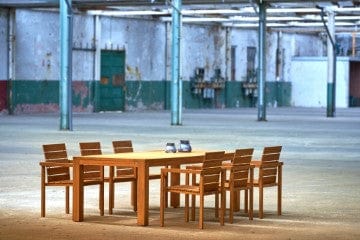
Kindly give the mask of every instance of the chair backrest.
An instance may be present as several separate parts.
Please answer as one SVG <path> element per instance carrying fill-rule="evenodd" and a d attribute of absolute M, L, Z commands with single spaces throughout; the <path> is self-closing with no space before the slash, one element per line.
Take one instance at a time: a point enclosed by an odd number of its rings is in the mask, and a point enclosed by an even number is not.
<path fill-rule="evenodd" d="M 102 154 L 101 147 L 101 146 L 100 142 L 83 142 L 79 143 L 81 154 L 82 156 L 91 155 L 98 155 Z"/>
<path fill-rule="evenodd" d="M 276 183 L 277 179 L 278 167 L 280 157 L 281 149 L 282 151 L 282 146 L 273 146 L 269 147 L 265 147 L 263 151 L 262 158 L 261 157 L 262 166 L 261 170 L 259 172 L 259 180 L 264 184 L 272 184 Z"/>
<path fill-rule="evenodd" d="M 59 144 L 47 144 L 42 146 L 45 159 L 46 162 L 52 162 L 65 163 L 69 162 L 67 153 L 66 146 L 63 142 Z M 68 167 L 48 167 L 46 168 L 47 172 L 47 181 L 50 182 L 69 180 L 70 178 L 70 168 Z"/>
<path fill-rule="evenodd" d="M 133 152 L 132 140 L 121 140 L 119 141 L 114 141 L 112 142 L 114 153 L 120 153 Z"/>
<path fill-rule="evenodd" d="M 114 141 L 112 142 L 114 153 L 122 153 L 133 152 L 132 140 L 121 140 L 119 141 Z M 135 168 L 123 167 L 116 167 L 116 175 L 119 176 L 133 176 L 135 173 Z"/>
<path fill-rule="evenodd" d="M 90 155 L 100 155 L 102 154 L 100 142 L 83 142 L 79 143 L 81 155 L 83 156 Z M 101 166 L 97 166 L 85 165 L 84 168 L 84 179 L 97 178 L 101 177 L 102 172 L 102 168 Z"/>
<path fill-rule="evenodd" d="M 249 178 L 250 168 L 250 164 L 254 150 L 255 149 L 251 148 L 249 149 L 237 149 L 235 152 L 234 157 L 232 160 L 231 165 L 232 163 L 230 174 L 230 183 L 236 188 L 248 187 L 247 186 Z"/>
<path fill-rule="evenodd" d="M 209 152 L 205 153 L 204 161 L 203 161 L 200 178 L 200 185 L 203 189 L 204 193 L 209 193 L 218 191 L 220 177 L 222 169 L 221 166 L 222 166 L 222 162 L 224 159 L 224 151 L 221 151 L 217 152 Z"/>

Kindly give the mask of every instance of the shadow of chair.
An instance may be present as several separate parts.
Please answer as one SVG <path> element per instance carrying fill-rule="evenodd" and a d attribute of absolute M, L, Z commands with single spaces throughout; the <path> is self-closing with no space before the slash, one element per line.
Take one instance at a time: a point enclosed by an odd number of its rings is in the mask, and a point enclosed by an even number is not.
<path fill-rule="evenodd" d="M 224 179 L 222 167 L 222 163 L 224 156 L 224 151 L 218 152 L 206 152 L 202 165 L 197 169 L 164 168 L 161 169 L 160 216 L 160 226 L 164 227 L 164 216 L 166 196 L 169 193 L 185 194 L 185 221 L 189 222 L 189 195 L 195 196 L 199 196 L 200 200 L 199 209 L 199 228 L 203 230 L 204 214 L 204 197 L 208 195 L 215 195 L 215 216 L 218 216 L 219 209 L 218 206 L 218 195 L 221 194 L 221 209 L 220 224 L 224 226 L 224 204 L 225 206 L 223 189 Z M 183 184 L 168 186 L 168 177 L 169 173 L 172 173 L 185 175 L 185 184 Z M 190 181 L 190 175 L 194 177 L 194 174 L 199 174 L 199 185 L 193 185 Z M 221 186 L 219 189 L 219 183 Z"/>
<path fill-rule="evenodd" d="M 72 161 L 69 160 L 68 157 L 66 146 L 64 143 L 59 143 L 57 144 L 45 144 L 42 146 L 44 155 L 44 161 L 40 162 L 41 170 L 41 217 L 45 217 L 46 207 L 46 187 L 51 186 L 56 186 L 65 187 L 65 212 L 69 215 L 69 188 L 73 186 L 73 180 L 71 179 L 70 168 L 73 166 Z M 83 181 L 85 186 L 92 185 L 100 185 L 100 189 L 103 184 L 103 180 L 96 178 L 89 178 Z M 103 208 L 100 207 L 100 215 L 103 215 Z"/>
<path fill-rule="evenodd" d="M 279 162 L 282 146 L 270 146 L 268 147 L 264 147 L 262 155 L 261 160 L 252 161 L 251 164 L 258 168 L 259 176 L 258 174 L 258 179 L 254 179 L 254 187 L 257 187 L 259 190 L 259 217 L 261 220 L 264 216 L 263 210 L 264 200 L 264 188 L 271 187 L 277 187 L 277 214 L 281 216 L 282 208 L 282 170 L 283 162 Z"/>
<path fill-rule="evenodd" d="M 252 159 L 252 156 L 254 149 L 237 149 L 234 154 L 234 157 L 232 158 L 230 163 L 223 163 L 222 168 L 226 170 L 228 176 L 224 184 L 224 190 L 229 191 L 230 195 L 229 223 L 233 223 L 233 218 L 235 207 L 240 191 L 243 190 L 245 191 L 244 198 L 245 212 L 248 213 L 249 220 L 253 220 L 253 186 L 254 166 L 251 166 L 250 163 Z M 226 193 L 223 200 L 226 202 Z"/>

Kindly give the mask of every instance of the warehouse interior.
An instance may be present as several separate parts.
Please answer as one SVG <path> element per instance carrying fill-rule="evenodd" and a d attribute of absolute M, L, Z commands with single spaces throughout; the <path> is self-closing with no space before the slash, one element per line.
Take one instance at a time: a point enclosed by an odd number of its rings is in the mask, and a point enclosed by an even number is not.
<path fill-rule="evenodd" d="M 334 117 L 336 107 L 355 107 L 360 105 L 359 55 L 359 1 L 282 1 L 274 0 L 254 1 L 250 0 L 236 1 L 115 1 L 68 1 L 56 1 L 52 0 L 34 1 L 0 1 L 2 29 L 0 39 L 1 47 L 9 50 L 1 52 L 5 61 L 0 70 L 0 110 L 11 114 L 33 112 L 60 112 L 64 128 L 71 128 L 71 111 L 99 112 L 104 111 L 124 111 L 144 109 L 170 109 L 172 114 L 171 124 L 181 124 L 182 108 L 213 108 L 258 107 L 258 120 L 266 120 L 266 107 L 283 106 L 327 107 L 327 117 Z M 323 70 L 308 76 L 301 70 L 309 64 Z M 28 24 L 26 19 L 36 15 L 37 20 Z M 51 25 L 46 15 L 57 16 Z M 36 22 L 43 26 L 45 32 L 38 32 Z M 35 52 L 34 57 L 27 54 L 29 48 Z M 140 57 L 131 48 L 141 51 Z M 204 29 L 209 38 L 204 37 Z M 26 93 L 30 87 L 32 94 Z M 33 37 L 33 44 L 28 42 Z M 201 44 L 207 48 L 201 49 Z"/>
<path fill-rule="evenodd" d="M 228 240 L 237 239 L 317 239 L 321 240 L 360 239 L 359 173 L 360 169 L 360 0 L 303 1 L 277 0 L 0 0 L 0 239 L 185 239 Z M 129 139 L 133 142 L 135 151 L 163 151 L 169 141 L 177 144 L 183 139 L 189 139 L 193 149 L 221 149 L 230 152 L 237 148 L 254 148 L 253 159 L 260 159 L 264 146 L 281 145 L 283 149 L 280 158 L 283 163 L 282 216 L 277 214 L 276 188 L 267 189 L 264 194 L 264 219 L 259 218 L 259 192 L 254 190 L 254 219 L 250 220 L 242 205 L 235 214 L 233 224 L 229 223 L 227 214 L 225 226 L 221 226 L 213 213 L 214 198 L 205 200 L 205 229 L 199 230 L 196 221 L 184 222 L 184 198 L 179 208 L 167 208 L 165 215 L 165 227 L 160 227 L 159 204 L 160 189 L 158 180 L 149 182 L 149 226 L 139 226 L 130 195 L 131 183 L 123 183 L 117 188 L 114 214 L 108 214 L 108 184 L 105 185 L 105 216 L 99 216 L 99 188 L 89 186 L 85 191 L 85 214 L 83 223 L 73 221 L 73 205 L 67 215 L 64 210 L 65 190 L 54 188 L 46 190 L 46 217 L 41 217 L 41 169 L 38 163 L 44 159 L 42 145 L 49 143 L 66 143 L 70 159 L 80 155 L 79 142 L 100 141 L 103 154 L 113 154 L 112 141 Z M 150 172 L 157 173 L 160 167 L 153 167 Z"/>

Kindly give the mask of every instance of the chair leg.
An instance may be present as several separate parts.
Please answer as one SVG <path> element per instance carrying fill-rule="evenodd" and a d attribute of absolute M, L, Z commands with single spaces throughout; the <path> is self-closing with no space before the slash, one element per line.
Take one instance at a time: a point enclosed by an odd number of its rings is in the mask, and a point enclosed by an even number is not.
<path fill-rule="evenodd" d="M 236 195 L 234 195 L 234 211 L 240 211 L 240 201 L 241 197 L 240 190 L 238 191 L 236 191 Z"/>
<path fill-rule="evenodd" d="M 164 195 L 168 193 L 166 192 L 165 194 L 164 180 L 165 179 L 161 178 L 161 185 L 160 189 L 161 187 L 160 196 L 160 226 L 163 227 L 164 227 L 164 208 L 165 208 L 164 204 L 164 200 L 165 196 Z"/>
<path fill-rule="evenodd" d="M 280 183 L 278 185 L 278 197 L 277 202 L 278 200 L 277 205 L 278 203 L 277 208 L 278 215 L 281 215 L 282 213 L 282 187 Z"/>
<path fill-rule="evenodd" d="M 248 201 L 249 197 L 249 194 L 247 189 L 245 189 L 244 192 L 244 212 L 247 213 L 248 213 L 249 205 Z"/>
<path fill-rule="evenodd" d="M 99 189 L 100 187 L 99 192 L 99 203 L 100 215 L 103 216 L 104 214 L 104 183 L 101 183 Z"/>
<path fill-rule="evenodd" d="M 215 217 L 218 218 L 219 218 L 219 195 L 217 192 L 215 195 Z"/>
<path fill-rule="evenodd" d="M 235 205 L 237 198 L 236 199 L 237 191 L 236 193 L 232 190 L 230 188 L 230 206 L 229 221 L 232 225 L 233 221 L 233 216 Z"/>
<path fill-rule="evenodd" d="M 70 210 L 69 212 L 69 186 L 66 186 L 65 189 L 65 197 L 66 201 L 65 199 L 66 203 L 65 210 L 66 214 L 69 214 Z"/>
<path fill-rule="evenodd" d="M 168 208 L 168 193 L 166 193 L 165 196 L 165 208 Z M 165 185 L 168 186 L 168 177 L 166 177 L 165 180 Z M 165 168 L 169 168 L 169 166 L 165 166 Z"/>
<path fill-rule="evenodd" d="M 199 229 L 203 229 L 204 215 L 204 195 L 200 195 L 200 199 L 199 214 Z"/>
<path fill-rule="evenodd" d="M 263 188 L 259 186 L 259 218 L 262 219 L 263 217 Z"/>
<path fill-rule="evenodd" d="M 45 183 L 45 169 L 46 168 L 42 167 L 41 176 L 41 217 L 45 217 L 45 203 L 46 205 L 45 200 L 46 196 Z"/>
<path fill-rule="evenodd" d="M 278 212 L 278 215 L 281 215 L 282 213 L 282 165 L 279 165 L 278 168 L 278 210 L 277 208 Z"/>
<path fill-rule="evenodd" d="M 253 220 L 253 187 L 250 187 L 250 201 L 249 199 L 250 204 L 248 205 L 250 205 L 249 214 L 248 212 L 249 216 L 249 220 Z M 248 191 L 247 189 L 246 191 Z"/>
<path fill-rule="evenodd" d="M 185 194 L 185 222 L 189 222 L 189 194 Z"/>
<path fill-rule="evenodd" d="M 114 199 L 115 189 L 114 182 L 111 180 L 109 180 L 109 213 L 110 215 L 113 214 L 114 203 Z"/>
<path fill-rule="evenodd" d="M 136 213 L 137 209 L 137 183 L 136 181 L 132 181 L 131 184 L 131 203 L 133 207 L 133 209 Z"/>
<path fill-rule="evenodd" d="M 192 195 L 191 198 L 191 207 L 192 205 L 191 212 L 191 220 L 194 221 L 195 221 L 195 211 L 196 199 L 196 195 Z M 192 176 L 192 185 L 196 185 L 196 176 L 194 173 Z"/>

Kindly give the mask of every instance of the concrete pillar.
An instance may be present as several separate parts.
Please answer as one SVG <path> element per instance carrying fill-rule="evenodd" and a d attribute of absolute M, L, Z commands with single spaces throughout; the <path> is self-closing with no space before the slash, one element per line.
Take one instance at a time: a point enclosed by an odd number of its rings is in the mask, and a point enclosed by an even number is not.
<path fill-rule="evenodd" d="M 94 34 L 95 32 L 94 41 L 95 52 L 94 65 L 94 80 L 96 81 L 100 81 L 101 75 L 101 25 L 100 16 L 96 15 L 95 17 L 94 15 L 94 21 L 95 29 Z"/>
<path fill-rule="evenodd" d="M 258 121 L 266 121 L 266 98 L 265 94 L 266 72 L 266 3 L 262 1 L 259 4 L 259 27 L 258 31 L 259 37 L 259 44 L 258 67 L 258 82 L 257 80 L 258 88 Z"/>
<path fill-rule="evenodd" d="M 335 115 L 335 103 L 336 95 L 335 97 L 336 87 L 336 55 L 335 51 L 336 46 L 335 41 L 335 15 L 333 11 L 329 10 L 327 10 L 328 20 L 328 25 L 327 23 L 328 28 L 327 49 L 328 64 L 327 69 L 327 80 L 328 78 L 327 87 L 327 117 L 334 117 Z"/>
<path fill-rule="evenodd" d="M 72 104 L 71 95 L 72 87 L 71 89 L 72 75 L 72 21 L 71 4 L 71 0 L 60 0 L 60 64 L 60 78 L 59 91 L 60 119 L 60 130 L 72 130 Z"/>
<path fill-rule="evenodd" d="M 225 32 L 226 35 L 225 40 L 226 38 L 225 54 L 226 64 L 225 62 L 226 67 L 225 78 L 226 81 L 230 81 L 231 79 L 231 60 L 232 62 L 231 55 L 231 46 L 232 48 L 231 39 L 231 29 L 230 27 L 226 27 Z"/>
<path fill-rule="evenodd" d="M 181 35 L 180 37 L 181 29 L 181 0 L 173 0 L 172 23 L 172 52 L 171 61 L 172 65 L 171 82 L 172 80 L 171 87 L 171 125 L 181 125 L 182 123 L 182 82 L 180 78 L 180 58 L 181 60 L 180 51 L 180 41 Z"/>
<path fill-rule="evenodd" d="M 7 109 L 8 107 L 9 114 L 13 114 L 13 98 L 12 85 L 12 81 L 15 80 L 16 76 L 15 65 L 16 67 L 16 57 L 15 59 L 16 53 L 16 10 L 14 9 L 9 9 L 8 20 L 8 87 L 7 85 L 8 104 Z"/>

